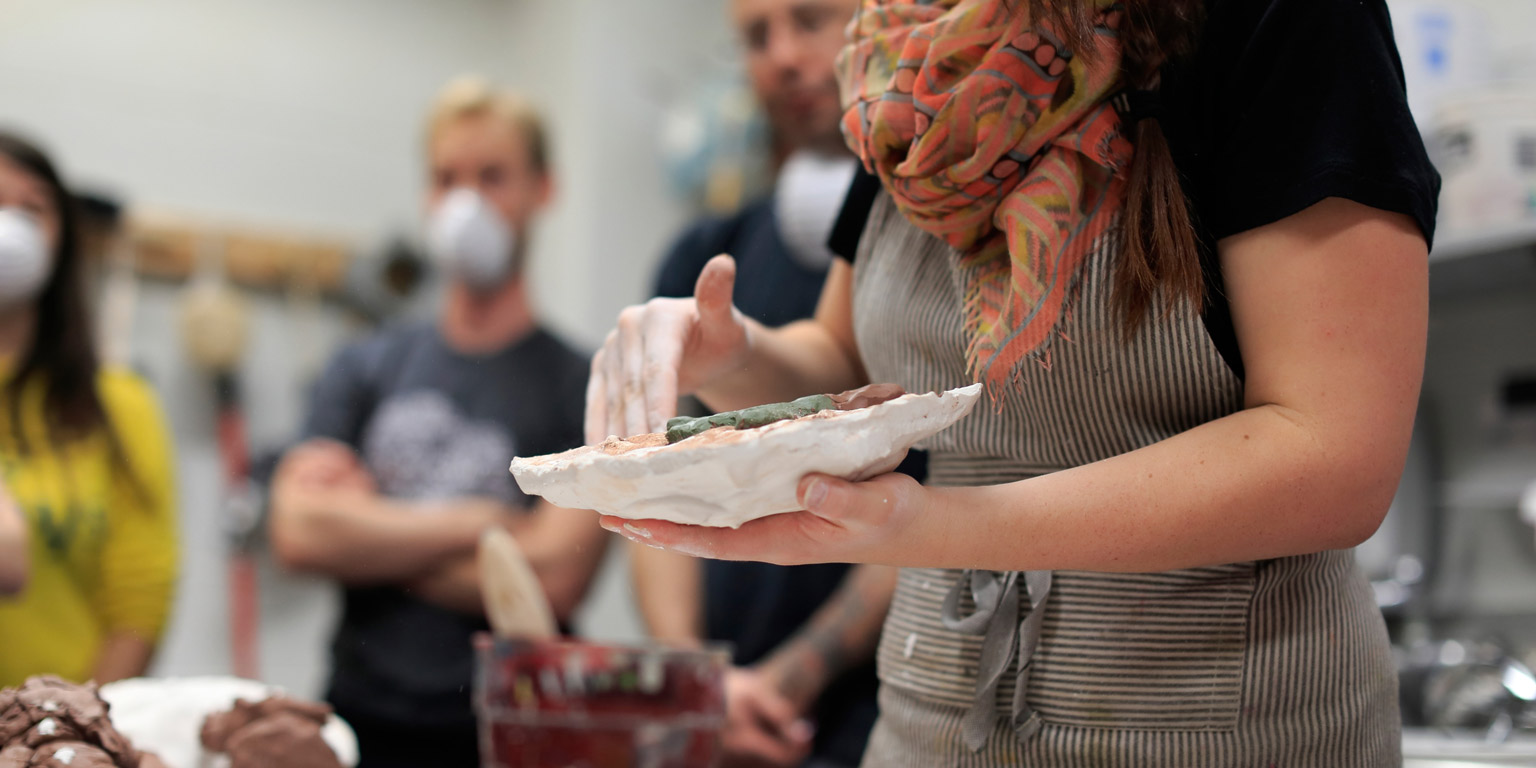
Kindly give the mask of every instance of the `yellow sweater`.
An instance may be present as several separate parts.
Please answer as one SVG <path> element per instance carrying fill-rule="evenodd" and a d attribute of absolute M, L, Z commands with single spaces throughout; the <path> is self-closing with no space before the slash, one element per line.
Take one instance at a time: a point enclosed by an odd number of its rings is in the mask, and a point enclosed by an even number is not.
<path fill-rule="evenodd" d="M 105 636 L 128 631 L 152 640 L 159 637 L 169 611 L 177 564 L 177 533 L 172 447 L 157 399 L 147 384 L 132 373 L 107 369 L 98 374 L 98 391 L 124 459 L 116 458 L 104 431 L 58 446 L 49 442 L 42 409 L 43 383 L 36 378 L 21 390 L 20 419 L 29 452 L 23 453 L 14 437 L 9 400 L 0 392 L 0 472 L 5 486 L 25 515 L 30 536 L 31 570 L 26 590 L 13 598 L 0 597 L 0 687 L 17 685 L 32 674 L 50 673 L 81 682 L 90 678 Z"/>

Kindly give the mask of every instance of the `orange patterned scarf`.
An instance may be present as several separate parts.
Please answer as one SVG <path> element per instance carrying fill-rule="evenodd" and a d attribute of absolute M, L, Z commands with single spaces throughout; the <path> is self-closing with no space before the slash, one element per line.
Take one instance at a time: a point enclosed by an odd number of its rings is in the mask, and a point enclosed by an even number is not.
<path fill-rule="evenodd" d="M 1049 348 L 1085 257 L 1116 216 L 1123 201 L 1133 148 L 1109 99 L 1117 90 L 1121 58 L 1118 32 L 1124 8 L 1111 0 L 1078 0 L 1096 5 L 1091 55 L 1073 55 L 1046 22 L 1033 20 L 1027 0 L 866 0 L 839 63 L 846 113 L 842 124 L 849 145 L 879 177 L 906 219 L 956 248 L 966 285 L 964 304 L 968 367 L 977 381 L 1004 385 L 1027 358 L 1049 365 Z"/>

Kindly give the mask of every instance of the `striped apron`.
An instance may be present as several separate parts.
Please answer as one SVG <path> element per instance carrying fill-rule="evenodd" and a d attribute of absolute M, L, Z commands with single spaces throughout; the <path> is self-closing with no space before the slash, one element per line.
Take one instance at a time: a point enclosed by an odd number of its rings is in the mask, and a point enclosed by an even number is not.
<path fill-rule="evenodd" d="M 1401 765 L 1396 676 L 1383 622 L 1350 550 L 1151 574 L 1068 572 L 999 573 L 927 569 L 904 569 L 878 651 L 881 714 L 863 764 L 869 768 L 1019 766 L 1134 768 L 1210 766 L 1383 768 Z M 1118 232 L 1112 229 L 1085 264 L 1073 306 L 1049 352 L 1049 367 L 1031 364 L 997 410 L 984 401 L 966 420 L 930 441 L 930 486 L 973 486 L 1005 483 L 1094 462 L 1157 442 L 1240 409 L 1242 386 L 1220 356 L 1197 315 L 1187 308 L 1167 320 L 1151 319 L 1127 342 L 1110 299 Z M 857 342 L 872 381 L 893 381 L 914 392 L 968 385 L 961 306 L 963 285 L 950 247 L 906 222 L 884 194 L 873 207 L 854 267 L 854 307 Z"/>

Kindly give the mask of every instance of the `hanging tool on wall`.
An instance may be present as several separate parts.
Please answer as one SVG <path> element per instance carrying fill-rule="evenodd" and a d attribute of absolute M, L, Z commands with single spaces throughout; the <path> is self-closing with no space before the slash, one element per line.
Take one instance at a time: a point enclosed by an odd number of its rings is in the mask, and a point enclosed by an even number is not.
<path fill-rule="evenodd" d="M 255 557 L 260 505 L 250 474 L 249 444 L 239 385 L 238 372 L 248 338 L 248 311 L 244 299 L 226 281 L 224 267 L 225 241 L 208 235 L 200 242 L 198 271 L 182 298 L 181 335 L 188 358 L 213 378 L 217 407 L 217 438 L 223 470 L 223 516 L 229 538 L 228 584 L 232 671 L 239 677 L 259 680 L 259 591 Z"/>

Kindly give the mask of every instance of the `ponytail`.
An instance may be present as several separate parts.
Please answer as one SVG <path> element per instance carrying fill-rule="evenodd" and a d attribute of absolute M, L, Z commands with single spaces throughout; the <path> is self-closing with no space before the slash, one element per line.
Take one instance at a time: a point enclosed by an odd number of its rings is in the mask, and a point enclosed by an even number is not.
<path fill-rule="evenodd" d="M 1129 175 L 1123 222 L 1124 242 L 1114 278 L 1113 299 L 1127 337 L 1137 330 L 1160 298 L 1159 316 L 1166 317 L 1186 301 L 1197 311 L 1203 308 L 1204 286 L 1199 243 L 1192 216 L 1167 139 L 1158 120 L 1157 110 L 1133 107 L 1121 112 L 1135 145 L 1135 155 Z M 1126 89 L 1138 96 L 1154 96 L 1163 64 L 1194 54 L 1203 20 L 1203 0 L 1124 0 L 1125 13 L 1120 28 L 1122 55 L 1121 81 Z M 1083 43 L 1094 33 L 1087 0 L 1031 0 L 1030 9 L 1037 17 L 1050 18 L 1072 50 L 1085 50 Z"/>

